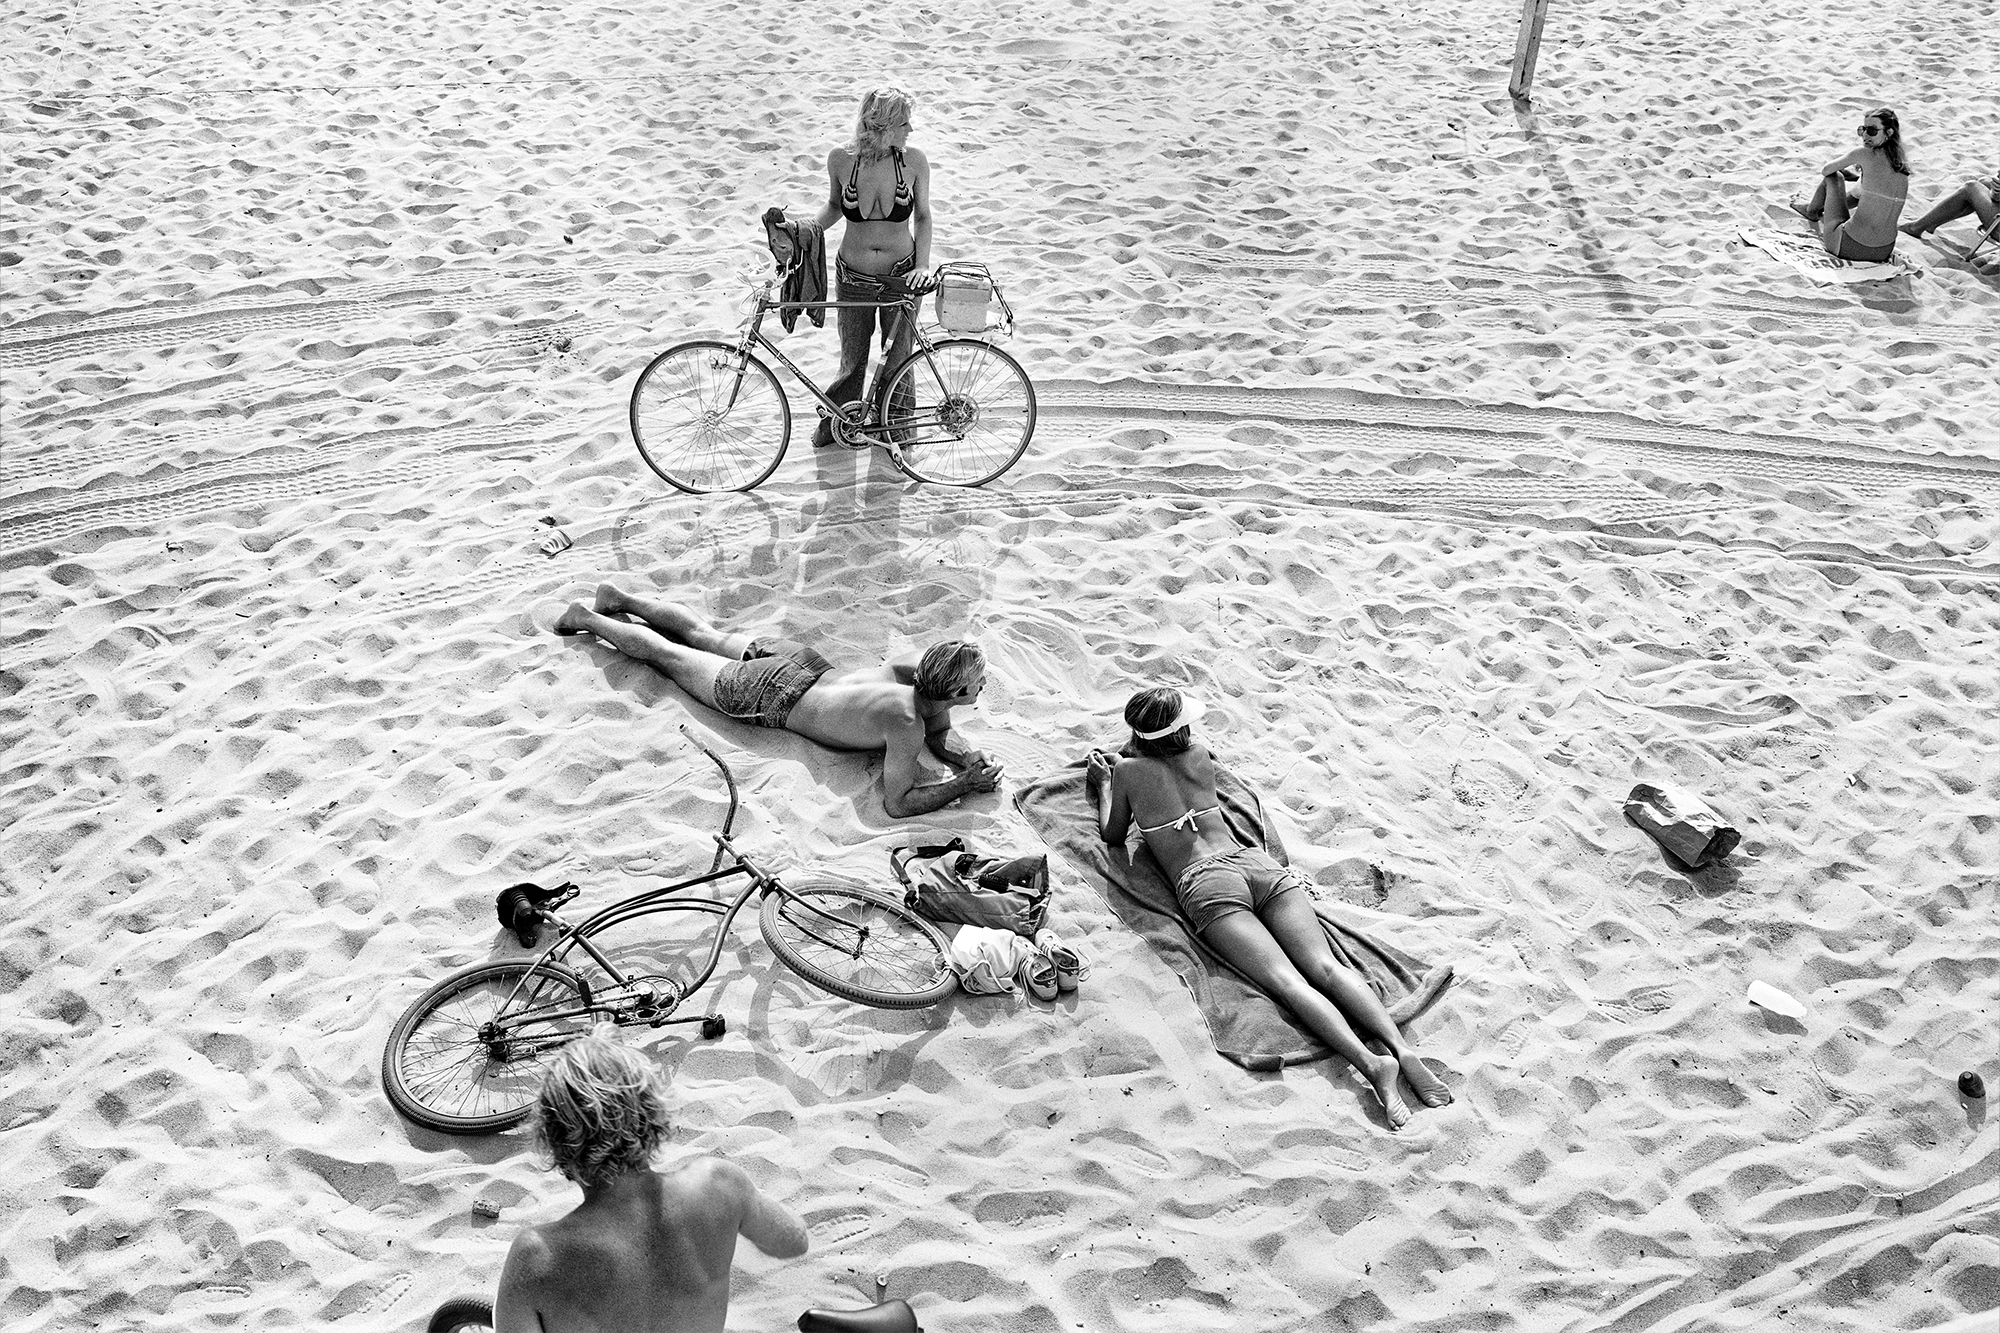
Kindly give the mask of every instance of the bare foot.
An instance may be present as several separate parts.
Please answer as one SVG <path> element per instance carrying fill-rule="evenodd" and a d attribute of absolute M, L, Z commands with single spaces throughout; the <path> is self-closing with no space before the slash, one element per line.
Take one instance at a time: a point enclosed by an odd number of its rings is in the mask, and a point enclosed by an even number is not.
<path fill-rule="evenodd" d="M 1391 1055 L 1374 1056 L 1369 1066 L 1360 1071 L 1373 1088 L 1383 1109 L 1391 1131 L 1399 1130 L 1410 1120 L 1412 1112 L 1401 1096 L 1397 1080 L 1399 1069 L 1398 1061 Z"/>
<path fill-rule="evenodd" d="M 616 587 L 608 582 L 598 585 L 594 599 L 594 609 L 601 614 L 613 615 L 621 613 L 626 607 L 625 595 Z"/>
<path fill-rule="evenodd" d="M 1899 225 L 1898 231 L 1915 238 L 1920 238 L 1925 234 L 1925 230 L 1917 223 L 1913 222 Z"/>
<path fill-rule="evenodd" d="M 1399 1062 L 1402 1073 L 1425 1107 L 1435 1108 L 1450 1104 L 1453 1100 L 1450 1090 L 1428 1067 L 1415 1051 L 1405 1052 Z"/>
<path fill-rule="evenodd" d="M 586 632 L 588 628 L 588 619 L 594 613 L 580 602 L 572 602 L 551 628 L 555 634 L 568 636 Z"/>
<path fill-rule="evenodd" d="M 1813 225 L 1817 226 L 1820 221 L 1821 215 L 1812 211 L 1808 205 L 1793 199 L 1788 205 L 1794 212 Z"/>

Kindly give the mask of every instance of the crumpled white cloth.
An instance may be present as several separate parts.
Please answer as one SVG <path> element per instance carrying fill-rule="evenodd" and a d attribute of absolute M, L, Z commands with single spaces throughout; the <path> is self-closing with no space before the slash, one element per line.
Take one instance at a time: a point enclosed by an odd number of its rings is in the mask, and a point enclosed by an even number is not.
<path fill-rule="evenodd" d="M 1011 931 L 966 925 L 960 928 L 949 942 L 948 961 L 958 975 L 962 989 L 973 994 L 1018 994 L 1015 975 L 1022 963 L 1035 953 L 1032 943 Z"/>

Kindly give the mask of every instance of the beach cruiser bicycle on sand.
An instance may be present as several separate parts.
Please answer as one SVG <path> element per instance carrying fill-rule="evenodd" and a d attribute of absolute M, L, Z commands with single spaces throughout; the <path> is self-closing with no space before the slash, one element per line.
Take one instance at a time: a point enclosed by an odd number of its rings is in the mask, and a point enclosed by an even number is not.
<path fill-rule="evenodd" d="M 756 895 L 762 934 L 774 953 L 795 973 L 836 996 L 877 1007 L 903 1009 L 935 1005 L 958 987 L 941 932 L 903 907 L 899 896 L 835 882 L 786 884 L 732 844 L 730 833 L 740 803 L 733 773 L 719 755 L 694 742 L 718 768 L 728 789 L 728 806 L 709 871 L 620 899 L 573 923 L 555 910 L 579 893 L 572 883 L 549 889 L 520 884 L 499 894 L 496 906 L 502 924 L 515 931 L 523 947 L 535 948 L 543 925 L 555 927 L 556 939 L 531 959 L 493 960 L 463 968 L 432 986 L 397 1019 L 384 1051 L 381 1081 L 397 1111 L 426 1128 L 457 1134 L 497 1133 L 527 1119 L 554 1051 L 602 1022 L 652 1027 L 699 1022 L 704 1037 L 721 1036 L 726 1022 L 718 1013 L 676 1017 L 676 1010 L 712 976 L 734 917 Z M 692 980 L 626 973 L 592 941 L 604 930 L 651 915 L 687 910 L 719 916 L 709 938 L 706 959 Z M 746 882 L 727 901 L 686 892 L 740 876 Z"/>
<path fill-rule="evenodd" d="M 752 281 L 746 320 L 733 341 L 698 340 L 679 343 L 654 358 L 639 374 L 628 409 L 634 441 L 646 463 L 668 483 L 689 494 L 751 490 L 773 474 L 785 454 L 792 428 L 791 408 L 775 374 L 756 352 L 765 351 L 802 383 L 833 423 L 835 441 L 849 448 L 881 448 L 897 468 L 918 481 L 969 487 L 993 481 L 1017 462 L 1033 435 L 1037 410 L 1033 388 L 1021 365 L 987 338 L 1012 332 L 1013 313 L 985 265 L 949 262 L 913 286 L 907 298 L 881 302 L 786 302 L 773 296 L 777 276 Z M 914 351 L 881 376 L 875 401 L 840 406 L 762 331 L 768 313 L 846 309 L 900 310 L 914 330 Z M 919 320 L 923 297 L 936 293 L 937 329 L 926 328 Z"/>

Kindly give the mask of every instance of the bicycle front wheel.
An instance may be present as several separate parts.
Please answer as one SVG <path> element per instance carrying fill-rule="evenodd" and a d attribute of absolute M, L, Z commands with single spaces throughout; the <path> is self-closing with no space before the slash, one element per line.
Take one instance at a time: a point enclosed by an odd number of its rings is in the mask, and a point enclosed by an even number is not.
<path fill-rule="evenodd" d="M 1017 461 L 1032 438 L 1037 412 L 1034 390 L 1024 370 L 1011 356 L 988 342 L 954 338 L 914 352 L 885 382 L 878 408 L 888 436 L 899 444 L 901 469 L 918 480 L 957 486 L 978 486 L 997 478 Z"/>
<path fill-rule="evenodd" d="M 933 1005 L 957 988 L 957 977 L 949 965 L 946 940 L 934 926 L 894 902 L 851 887 L 822 883 L 800 887 L 778 886 L 765 893 L 760 910 L 760 927 L 767 944 L 786 965 L 810 982 L 842 998 L 881 1008 L 908 1009 Z"/>
<path fill-rule="evenodd" d="M 588 1032 L 593 1022 L 586 985 L 573 971 L 558 964 L 503 961 L 474 965 L 431 986 L 397 1021 L 383 1054 L 383 1089 L 400 1113 L 420 1125 L 449 1134 L 497 1133 L 526 1119 L 540 1090 L 548 1062 L 563 1045 Z"/>
<path fill-rule="evenodd" d="M 791 422 L 790 407 L 773 372 L 755 356 L 719 341 L 698 341 L 679 344 L 660 354 L 641 372 L 632 393 L 629 411 L 633 439 L 644 461 L 662 478 L 682 491 L 696 494 L 753 489 L 776 471 L 788 445 Z"/>

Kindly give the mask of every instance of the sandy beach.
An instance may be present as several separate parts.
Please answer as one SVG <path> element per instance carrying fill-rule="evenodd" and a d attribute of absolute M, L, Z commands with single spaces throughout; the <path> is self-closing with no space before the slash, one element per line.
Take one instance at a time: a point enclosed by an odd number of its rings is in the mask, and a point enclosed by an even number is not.
<path fill-rule="evenodd" d="M 1956 1076 L 2000 1076 L 2000 281 L 1966 264 L 1968 222 L 1899 246 L 1922 272 L 1873 285 L 1820 286 L 1737 239 L 1739 228 L 1799 229 L 1786 208 L 1875 105 L 1900 108 L 1913 159 L 1912 212 L 2000 162 L 2000 30 L 1989 7 L 1922 4 L 1832 14 L 1803 4 L 1552 5 L 1530 107 L 1507 98 L 1517 3 L 786 5 L 191 4 L 20 10 L 0 30 L 0 910 L 0 1322 L 12 1330 L 416 1329 L 445 1295 L 491 1293 L 509 1237 L 574 1205 L 522 1133 L 451 1139 L 399 1119 L 377 1080 L 389 1026 L 432 979 L 507 949 L 491 899 L 513 881 L 580 882 L 588 906 L 706 864 L 722 791 L 683 723 L 735 768 L 745 845 L 775 865 L 889 883 L 888 850 L 939 830 L 1019 853 L 1042 847 L 1008 795 L 1123 735 L 1117 713 L 1133 690 L 1168 683 L 1202 695 L 1209 744 L 1257 789 L 1316 888 L 1457 978 L 1413 1030 L 1457 1097 L 1396 1133 L 1339 1061 L 1252 1074 L 1218 1057 L 1178 977 L 1062 862 L 1053 925 L 1097 952 L 1095 974 L 1055 1004 L 967 995 L 912 1014 L 863 1009 L 808 986 L 739 919 L 706 998 L 728 1033 L 628 1032 L 671 1079 L 676 1155 L 724 1153 L 812 1226 L 805 1259 L 740 1259 L 731 1329 L 789 1328 L 804 1307 L 905 1296 L 933 1333 L 1291 1330 L 1420 1333 L 1990 1332 L 2000 1305 L 2000 1125 Z M 1042 418 L 1022 463 L 980 491 L 914 485 L 873 456 L 809 448 L 809 398 L 778 473 L 751 495 L 683 496 L 643 468 L 625 425 L 633 376 L 669 343 L 735 327 L 769 204 L 811 211 L 863 90 L 906 86 L 935 172 L 936 258 L 984 261 L 1006 285 Z M 906 823 L 883 814 L 876 762 L 701 710 L 659 673 L 548 625 L 605 578 L 858 664 L 969 634 L 990 654 L 990 685 L 961 732 L 1007 767 L 1003 790 Z M 1725 863 L 1686 873 L 1620 814 L 1640 780 L 1696 790 L 1745 835 Z M 677 926 L 620 946 L 671 971 L 693 937 Z M 830 377 L 835 335 L 800 329 L 780 345 Z M 1796 1022 L 1745 1001 L 1759 980 L 1805 1005 Z M 545 516 L 575 540 L 553 557 L 533 544 Z"/>

